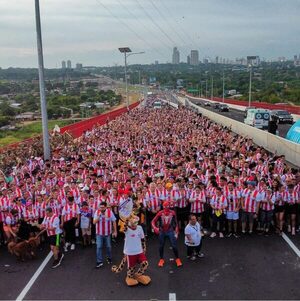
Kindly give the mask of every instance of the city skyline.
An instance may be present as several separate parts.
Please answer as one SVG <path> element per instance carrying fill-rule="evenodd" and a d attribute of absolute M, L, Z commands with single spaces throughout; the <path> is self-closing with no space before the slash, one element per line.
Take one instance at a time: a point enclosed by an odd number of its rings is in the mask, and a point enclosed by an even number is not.
<path fill-rule="evenodd" d="M 40 2 L 45 65 L 46 68 L 60 67 L 62 59 L 67 57 L 73 62 L 80 62 L 84 65 L 111 66 L 115 64 L 123 65 L 123 59 L 118 52 L 117 47 L 128 46 L 135 52 L 146 51 L 144 55 L 131 57 L 128 64 L 137 63 L 149 64 L 157 60 L 162 63 L 172 62 L 172 49 L 177 46 L 182 58 L 186 58 L 192 48 L 199 51 L 199 60 L 205 57 L 215 58 L 217 56 L 233 59 L 253 54 L 272 61 L 282 56 L 292 59 L 295 54 L 300 52 L 300 44 L 298 38 L 300 31 L 300 19 L 298 15 L 300 8 L 300 2 L 296 0 L 285 2 L 277 0 L 254 1 L 249 2 L 234 0 L 220 2 L 216 0 L 191 1 L 167 0 L 158 1 L 132 0 L 87 0 L 83 3 L 79 0 L 65 0 L 64 2 L 53 0 L 52 2 Z M 34 2 L 30 0 L 0 0 L 0 12 L 1 20 L 0 33 L 2 38 L 0 42 L 0 67 L 37 67 L 35 20 L 34 15 Z"/>

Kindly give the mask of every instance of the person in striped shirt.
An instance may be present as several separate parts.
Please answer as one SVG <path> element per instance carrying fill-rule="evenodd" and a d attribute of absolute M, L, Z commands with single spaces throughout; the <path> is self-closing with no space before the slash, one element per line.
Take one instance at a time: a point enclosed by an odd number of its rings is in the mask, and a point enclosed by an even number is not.
<path fill-rule="evenodd" d="M 224 223 L 224 219 L 228 203 L 226 198 L 222 191 L 222 187 L 217 187 L 216 190 L 216 194 L 211 197 L 210 203 L 212 210 L 212 220 L 213 218 L 212 232 L 210 236 L 212 238 L 216 237 L 217 227 L 218 223 L 219 225 L 219 237 L 222 238 L 224 237 L 223 233 Z"/>
<path fill-rule="evenodd" d="M 276 199 L 275 195 L 272 194 L 272 190 L 271 188 L 267 188 L 264 194 L 263 193 L 264 197 L 261 198 L 260 205 L 261 210 L 260 217 L 261 224 L 262 230 L 263 231 L 265 232 L 265 235 L 268 235 L 270 227 L 270 224 L 272 220 L 273 216 L 274 204 Z"/>
<path fill-rule="evenodd" d="M 107 259 L 107 263 L 110 264 L 112 263 L 111 244 L 111 236 L 117 237 L 117 231 L 116 218 L 112 211 L 107 208 L 107 203 L 103 201 L 100 204 L 99 208 L 95 211 L 93 219 L 93 223 L 96 227 L 96 246 L 97 244 L 96 252 L 96 268 L 99 268 L 103 266 L 103 258 L 102 253 L 103 245 L 106 244 Z"/>
<path fill-rule="evenodd" d="M 39 225 L 39 229 L 43 229 L 48 232 L 47 233 L 51 251 L 53 252 L 54 262 L 53 260 L 52 268 L 55 268 L 59 266 L 64 256 L 60 249 L 61 243 L 60 245 L 61 239 L 62 230 L 60 227 L 60 223 L 59 216 L 54 213 L 51 207 L 47 207 L 45 212 L 45 216 L 43 221 L 41 225 Z"/>

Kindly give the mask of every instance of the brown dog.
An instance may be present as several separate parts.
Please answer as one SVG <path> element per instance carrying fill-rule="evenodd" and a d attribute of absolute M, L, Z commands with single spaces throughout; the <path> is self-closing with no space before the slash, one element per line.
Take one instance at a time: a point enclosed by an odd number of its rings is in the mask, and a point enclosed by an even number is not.
<path fill-rule="evenodd" d="M 8 245 L 8 251 L 12 254 L 16 256 L 18 260 L 25 261 L 25 259 L 30 258 L 35 258 L 36 256 L 36 250 L 40 243 L 40 238 L 38 237 L 32 237 L 27 241 L 23 241 L 18 243 L 14 242 L 10 242 Z"/>

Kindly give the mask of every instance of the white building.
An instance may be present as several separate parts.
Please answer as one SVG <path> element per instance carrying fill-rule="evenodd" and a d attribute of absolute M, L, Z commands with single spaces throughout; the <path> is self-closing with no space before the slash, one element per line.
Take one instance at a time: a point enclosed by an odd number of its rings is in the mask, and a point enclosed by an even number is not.
<path fill-rule="evenodd" d="M 199 54 L 198 50 L 191 50 L 190 60 L 190 64 L 195 66 L 199 65 Z"/>
<path fill-rule="evenodd" d="M 180 60 L 180 53 L 178 49 L 176 48 L 178 47 L 174 47 L 173 50 L 172 60 L 172 64 L 179 64 Z"/>

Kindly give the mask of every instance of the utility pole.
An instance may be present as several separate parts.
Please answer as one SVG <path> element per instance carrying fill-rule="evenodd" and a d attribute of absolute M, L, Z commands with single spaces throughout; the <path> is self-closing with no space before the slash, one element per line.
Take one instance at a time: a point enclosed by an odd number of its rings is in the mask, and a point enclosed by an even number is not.
<path fill-rule="evenodd" d="M 249 65 L 250 71 L 249 87 L 249 99 L 248 104 L 249 108 L 251 106 L 252 86 L 252 65 Z"/>
<path fill-rule="evenodd" d="M 223 89 L 222 100 L 224 104 L 224 100 L 225 86 L 224 73 L 224 69 L 223 72 Z"/>
<path fill-rule="evenodd" d="M 206 100 L 208 96 L 208 85 L 207 78 L 205 82 L 206 82 Z"/>
<path fill-rule="evenodd" d="M 45 92 L 44 71 L 43 53 L 42 42 L 41 28 L 40 13 L 39 0 L 35 0 L 35 11 L 36 21 L 37 43 L 38 56 L 39 74 L 39 80 L 40 98 L 41 106 L 42 124 L 43 140 L 44 160 L 49 160 L 50 158 L 50 146 L 49 142 L 48 123 L 47 109 Z"/>
<path fill-rule="evenodd" d="M 211 78 L 211 100 L 213 100 L 213 75 Z"/>

